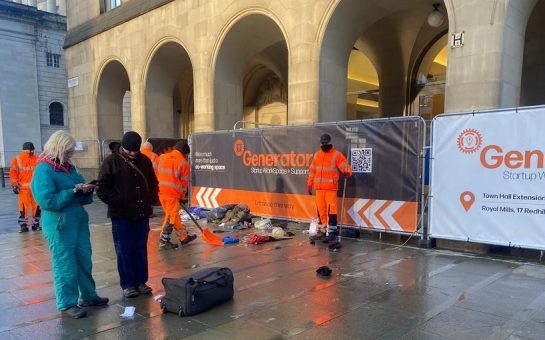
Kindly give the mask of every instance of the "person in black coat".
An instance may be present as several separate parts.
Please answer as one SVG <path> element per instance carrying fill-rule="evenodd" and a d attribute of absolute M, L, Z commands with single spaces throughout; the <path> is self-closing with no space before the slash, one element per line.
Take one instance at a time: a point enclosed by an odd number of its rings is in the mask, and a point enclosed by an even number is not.
<path fill-rule="evenodd" d="M 153 211 L 152 206 L 158 199 L 158 182 L 151 161 L 139 152 L 142 139 L 138 133 L 130 131 L 123 135 L 120 147 L 105 159 L 99 171 L 97 195 L 102 201 L 108 205 L 108 216 L 112 221 L 112 231 L 114 244 L 117 256 L 117 265 L 124 296 L 130 298 L 143 294 L 151 294 L 152 290 L 147 284 L 148 278 L 147 243 L 149 231 L 149 219 Z"/>

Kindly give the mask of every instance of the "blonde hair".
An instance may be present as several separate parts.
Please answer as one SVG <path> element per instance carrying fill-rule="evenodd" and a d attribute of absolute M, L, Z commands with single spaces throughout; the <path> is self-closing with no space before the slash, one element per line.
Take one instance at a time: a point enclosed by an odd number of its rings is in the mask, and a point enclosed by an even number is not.
<path fill-rule="evenodd" d="M 70 160 L 65 158 L 68 151 L 74 151 L 76 144 L 75 140 L 70 134 L 62 130 L 60 130 L 53 133 L 48 140 L 44 146 L 44 153 L 48 156 L 52 158 L 58 159 L 61 164 Z"/>

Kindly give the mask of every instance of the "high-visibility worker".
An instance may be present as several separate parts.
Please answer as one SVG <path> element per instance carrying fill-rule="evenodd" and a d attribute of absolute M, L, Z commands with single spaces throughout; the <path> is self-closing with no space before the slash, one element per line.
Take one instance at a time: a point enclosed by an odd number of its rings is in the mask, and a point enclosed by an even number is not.
<path fill-rule="evenodd" d="M 162 154 L 159 158 L 157 172 L 157 176 L 159 183 L 159 199 L 165 214 L 161 232 L 159 247 L 161 249 L 176 249 L 179 244 L 171 243 L 170 240 L 172 231 L 175 230 L 181 245 L 184 245 L 196 239 L 196 235 L 188 235 L 185 227 L 181 220 L 179 212 L 180 206 L 180 201 L 185 198 L 189 186 L 190 174 L 190 168 L 187 156 L 190 151 L 188 144 L 180 140 L 175 146 L 174 150 L 170 152 Z"/>
<path fill-rule="evenodd" d="M 39 223 L 41 212 L 33 196 L 30 187 L 32 178 L 37 162 L 37 158 L 34 154 L 34 145 L 30 142 L 24 142 L 21 153 L 12 159 L 10 171 L 10 182 L 13 192 L 19 195 L 18 205 L 20 214 L 18 220 L 20 228 L 20 233 L 29 231 L 29 225 L 35 231 L 42 230 Z"/>
<path fill-rule="evenodd" d="M 331 136 L 328 134 L 323 134 L 320 138 L 321 148 L 313 157 L 309 170 L 309 175 L 307 183 L 307 188 L 309 195 L 312 195 L 313 186 L 316 192 L 315 200 L 319 216 L 319 223 L 323 225 L 327 223 L 327 237 L 324 238 L 323 230 L 322 229 L 315 239 L 322 238 L 324 243 L 329 243 L 335 241 L 338 235 L 337 218 L 337 195 L 339 178 L 340 173 L 344 174 L 348 179 L 352 174 L 352 170 L 350 165 L 344 155 L 333 147 L 331 143 Z"/>
<path fill-rule="evenodd" d="M 154 170 L 157 174 L 157 167 L 159 158 L 157 154 L 153 152 L 153 145 L 149 142 L 145 141 L 142 145 L 141 149 L 141 153 L 148 157 L 151 161 L 154 168 Z"/>

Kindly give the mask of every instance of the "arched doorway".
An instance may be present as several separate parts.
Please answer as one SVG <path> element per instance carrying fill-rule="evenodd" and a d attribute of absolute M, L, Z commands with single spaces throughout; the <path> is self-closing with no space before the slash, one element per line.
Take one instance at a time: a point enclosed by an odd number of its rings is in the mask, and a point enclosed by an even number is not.
<path fill-rule="evenodd" d="M 128 75 L 124 66 L 118 60 L 114 60 L 109 62 L 102 70 L 98 84 L 97 97 L 97 119 L 98 137 L 100 140 L 115 139 L 120 139 L 124 131 L 123 124 L 124 100 L 130 91 L 130 83 Z M 125 104 L 125 112 L 127 108 Z"/>
<path fill-rule="evenodd" d="M 145 85 L 147 137 L 174 138 L 187 137 L 193 129 L 194 114 L 193 83 L 193 68 L 187 51 L 179 44 L 175 42 L 166 42 L 155 51 L 148 68 Z"/>
<path fill-rule="evenodd" d="M 377 72 L 373 64 L 367 56 L 362 52 L 354 48 L 351 52 L 348 63 L 347 80 L 347 120 L 375 118 L 380 117 L 379 102 L 379 81 Z"/>
<path fill-rule="evenodd" d="M 380 0 L 371 0 L 363 2 L 356 0 L 342 0 L 337 6 L 331 16 L 324 34 L 320 54 L 319 121 L 331 121 L 372 117 L 400 116 L 410 114 L 411 102 L 412 71 L 421 60 L 421 52 L 448 29 L 447 12 L 442 1 L 438 1 L 437 11 L 432 5 L 436 1 L 424 0 L 407 1 L 403 0 L 391 1 L 386 5 Z M 354 99 L 351 86 L 351 76 L 363 66 L 355 67 L 352 60 L 363 55 L 370 61 L 361 65 L 373 65 L 376 71 L 378 82 L 369 92 L 362 92 L 364 98 Z M 375 110 L 368 109 L 356 115 L 350 106 L 356 99 L 378 101 L 378 105 L 373 103 Z M 431 12 L 438 12 L 442 20 L 428 21 Z"/>
<path fill-rule="evenodd" d="M 526 28 L 523 57 L 520 102 L 520 106 L 541 105 L 545 104 L 545 91 L 543 91 L 543 85 L 545 82 L 545 35 L 543 35 L 543 23 L 545 20 L 545 0 L 540 0 L 535 6 L 529 18 Z"/>
<path fill-rule="evenodd" d="M 283 33 L 274 21 L 265 15 L 253 14 L 240 19 L 229 31 L 224 38 L 216 58 L 214 80 L 214 100 L 215 130 L 232 129 L 236 122 L 241 121 L 283 125 L 288 123 L 287 101 L 288 95 L 288 50 Z"/>
<path fill-rule="evenodd" d="M 446 72 L 448 61 L 448 35 L 444 34 L 436 41 L 431 43 L 429 47 L 423 51 L 425 52 L 419 64 L 416 64 L 413 72 L 409 97 L 411 104 L 410 114 L 419 115 L 425 120 L 431 120 L 437 115 L 444 112 L 445 106 L 445 92 Z"/>

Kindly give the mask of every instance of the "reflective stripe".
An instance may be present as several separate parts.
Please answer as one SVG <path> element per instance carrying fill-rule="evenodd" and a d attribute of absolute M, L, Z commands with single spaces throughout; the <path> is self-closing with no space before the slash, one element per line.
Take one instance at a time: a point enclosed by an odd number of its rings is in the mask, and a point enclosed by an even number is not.
<path fill-rule="evenodd" d="M 177 178 L 181 181 L 185 180 L 189 180 L 189 177 L 183 176 L 181 176 L 181 172 L 184 166 L 185 165 L 189 163 L 184 159 L 180 165 L 179 166 L 176 173 L 177 174 Z"/>
<path fill-rule="evenodd" d="M 23 187 L 30 187 L 31 184 L 29 183 L 20 183 L 20 186 Z"/>
<path fill-rule="evenodd" d="M 324 171 L 328 171 L 333 172 L 337 171 L 337 168 L 335 167 L 317 167 L 317 170 Z"/>
<path fill-rule="evenodd" d="M 172 171 L 168 169 L 166 169 L 158 168 L 157 172 L 160 173 L 165 173 L 171 175 L 175 177 L 177 177 L 175 173 Z"/>
<path fill-rule="evenodd" d="M 335 169 L 336 169 L 335 163 L 336 159 L 339 154 L 338 150 L 337 152 L 336 150 L 332 158 L 331 163 L 331 167 Z"/>
<path fill-rule="evenodd" d="M 18 168 L 20 169 L 24 168 L 22 167 L 22 163 L 20 157 L 21 156 L 16 156 L 16 159 L 18 164 Z"/>
<path fill-rule="evenodd" d="M 20 158 L 20 156 L 16 156 L 16 159 L 18 164 L 18 168 L 14 169 L 17 171 L 30 171 L 34 170 L 35 167 L 34 166 L 28 167 L 24 167 L 22 166 L 22 162 Z"/>
<path fill-rule="evenodd" d="M 183 187 L 177 185 L 173 183 L 165 181 L 159 181 L 159 184 L 162 185 L 172 187 L 182 192 L 187 192 L 187 189 Z"/>
<path fill-rule="evenodd" d="M 328 183 L 336 183 L 339 181 L 336 179 L 321 178 L 317 178 L 316 180 L 315 178 L 315 182 Z"/>

